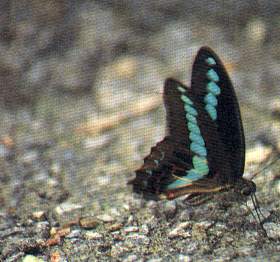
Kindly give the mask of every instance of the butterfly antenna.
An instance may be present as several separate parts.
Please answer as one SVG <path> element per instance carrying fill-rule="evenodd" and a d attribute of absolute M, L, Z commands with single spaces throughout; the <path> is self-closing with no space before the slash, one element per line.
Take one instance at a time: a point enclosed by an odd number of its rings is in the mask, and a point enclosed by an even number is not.
<path fill-rule="evenodd" d="M 257 220 L 259 221 L 259 224 L 261 228 L 264 233 L 265 236 L 267 236 L 267 233 L 263 226 L 263 222 L 261 220 L 261 215 L 264 219 L 265 218 L 260 209 L 259 203 L 257 198 L 255 194 L 252 194 L 251 197 L 254 208 L 254 211 L 255 209 L 257 215 L 257 219 L 256 220 L 256 217 L 253 212 L 249 207 L 249 211 L 250 210 L 252 214 L 256 221 Z"/>
<path fill-rule="evenodd" d="M 270 163 L 265 166 L 260 170 L 252 175 L 250 178 L 251 181 L 253 178 L 267 169 L 278 161 L 280 160 L 279 153 L 278 151 L 278 153 L 270 162 Z"/>
<path fill-rule="evenodd" d="M 251 208 L 248 206 L 247 202 L 245 203 L 246 206 L 252 215 L 253 217 L 257 221 L 258 220 Z M 253 201 L 253 200 L 252 200 Z M 254 203 L 254 202 L 253 203 Z"/>

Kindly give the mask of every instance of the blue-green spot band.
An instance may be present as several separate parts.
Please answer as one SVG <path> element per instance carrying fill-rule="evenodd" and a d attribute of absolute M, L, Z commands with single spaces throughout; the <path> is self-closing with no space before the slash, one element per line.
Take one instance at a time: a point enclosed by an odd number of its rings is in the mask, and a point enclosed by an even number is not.
<path fill-rule="evenodd" d="M 207 163 L 207 159 L 204 157 L 202 157 L 194 156 L 192 160 L 194 168 L 199 174 L 203 175 L 207 175 L 209 172 L 209 168 Z"/>
<path fill-rule="evenodd" d="M 213 106 L 216 107 L 218 103 L 216 96 L 211 93 L 209 93 L 205 96 L 204 101 L 206 104 L 209 104 Z"/>
<path fill-rule="evenodd" d="M 193 181 L 198 180 L 202 178 L 209 173 L 209 169 L 206 157 L 207 155 L 207 151 L 205 146 L 205 142 L 201 134 L 200 129 L 198 125 L 197 118 L 198 113 L 194 106 L 192 101 L 186 95 L 186 90 L 179 86 L 177 88 L 182 94 L 180 97 L 184 104 L 184 109 L 186 114 L 187 126 L 189 133 L 190 146 L 190 150 L 193 152 L 194 156 L 192 157 L 193 169 L 186 171 L 186 175 L 176 180 L 167 186 L 168 189 L 174 189 L 192 184 Z M 208 98 L 214 103 L 215 97 Z M 213 62 L 211 59 L 206 63 L 213 64 Z"/>
<path fill-rule="evenodd" d="M 185 93 L 186 91 L 183 87 L 179 86 L 177 87 L 178 91 L 180 91 L 181 93 Z"/>
<path fill-rule="evenodd" d="M 193 124 L 197 124 L 197 120 L 196 117 L 188 113 L 186 115 L 186 119 L 190 122 L 195 123 Z"/>
<path fill-rule="evenodd" d="M 206 156 L 207 154 L 207 152 L 205 147 L 198 144 L 194 142 L 192 142 L 190 146 L 191 151 L 200 156 Z"/>
<path fill-rule="evenodd" d="M 193 102 L 185 95 L 181 95 L 181 100 L 185 103 L 189 105 L 193 105 Z"/>
<path fill-rule="evenodd" d="M 208 79 L 211 81 L 209 82 L 208 82 L 206 87 L 208 94 L 204 97 L 205 109 L 212 120 L 215 121 L 217 120 L 217 110 L 216 108 L 218 104 L 217 96 L 220 95 L 221 91 L 220 87 L 215 83 L 219 82 L 219 77 L 216 71 L 212 68 L 208 70 L 206 74 Z M 208 57 L 205 61 L 210 67 L 217 64 L 214 58 L 210 57 Z"/>
<path fill-rule="evenodd" d="M 194 116 L 197 116 L 198 114 L 197 110 L 190 105 L 189 104 L 185 104 L 184 107 L 185 111 L 190 114 Z"/>
<path fill-rule="evenodd" d="M 214 58 L 210 57 L 205 60 L 208 65 L 213 66 L 211 65 L 216 65 L 216 60 L 215 62 Z"/>
<path fill-rule="evenodd" d="M 193 180 L 193 181 L 203 178 L 204 175 L 199 173 L 198 173 L 196 169 L 192 169 L 188 171 L 187 174 L 186 178 Z"/>
<path fill-rule="evenodd" d="M 217 118 L 217 111 L 215 107 L 210 104 L 207 104 L 205 107 L 205 109 L 208 113 L 212 120 L 216 120 Z"/>
<path fill-rule="evenodd" d="M 215 96 L 221 95 L 220 94 L 221 90 L 219 86 L 214 82 L 213 83 L 212 81 L 208 83 L 207 86 L 207 91 L 210 92 Z"/>
<path fill-rule="evenodd" d="M 205 145 L 205 143 L 203 137 L 199 134 L 192 132 L 191 131 L 189 136 L 191 141 L 196 143 L 204 147 Z"/>
<path fill-rule="evenodd" d="M 193 122 L 188 122 L 187 125 L 189 131 L 197 134 L 201 134 L 200 131 L 200 130 L 197 124 L 191 123 Z"/>
<path fill-rule="evenodd" d="M 208 69 L 207 75 L 208 79 L 212 81 L 217 82 L 219 81 L 219 77 L 217 73 L 216 74 L 215 70 L 211 69 L 209 71 Z"/>

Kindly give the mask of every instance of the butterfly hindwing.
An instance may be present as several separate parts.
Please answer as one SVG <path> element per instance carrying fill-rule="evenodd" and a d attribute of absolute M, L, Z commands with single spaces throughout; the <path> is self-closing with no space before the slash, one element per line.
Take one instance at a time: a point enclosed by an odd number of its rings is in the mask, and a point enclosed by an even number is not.
<path fill-rule="evenodd" d="M 190 191 L 193 183 L 207 177 L 209 172 L 207 160 L 207 150 L 205 146 L 205 142 L 201 134 L 198 122 L 198 112 L 195 106 L 195 99 L 191 96 L 190 89 L 173 79 L 167 79 L 165 83 L 164 92 L 164 100 L 167 113 L 167 135 L 164 139 L 151 149 L 151 153 L 144 159 L 144 164 L 140 169 L 136 171 L 136 177 L 133 181 L 134 191 L 139 192 L 145 192 L 146 198 L 149 193 L 157 195 L 162 194 L 168 195 L 173 190 L 179 190 L 188 187 Z"/>
<path fill-rule="evenodd" d="M 181 154 L 176 156 L 173 152 L 178 152 L 180 145 L 178 144 L 168 136 L 151 148 L 151 152 L 148 156 L 144 158 L 144 163 L 140 169 L 136 170 L 136 176 L 134 180 L 130 182 L 133 186 L 133 190 L 138 193 L 142 193 L 146 199 L 158 199 L 161 194 L 164 194 L 167 185 L 174 181 L 172 174 L 176 169 L 178 173 L 179 172 L 183 172 L 187 169 L 190 169 L 191 165 L 189 161 L 189 152 L 186 150 L 181 150 Z"/>

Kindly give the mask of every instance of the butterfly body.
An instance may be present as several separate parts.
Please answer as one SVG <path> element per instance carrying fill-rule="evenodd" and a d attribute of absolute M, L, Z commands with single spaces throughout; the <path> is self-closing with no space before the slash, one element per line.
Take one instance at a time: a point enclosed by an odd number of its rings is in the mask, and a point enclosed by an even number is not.
<path fill-rule="evenodd" d="M 257 190 L 254 183 L 243 178 L 245 158 L 245 146 L 244 135 L 239 107 L 236 95 L 228 75 L 222 63 L 216 54 L 209 47 L 202 47 L 198 52 L 193 65 L 191 89 L 174 79 L 166 79 L 164 87 L 164 99 L 167 115 L 167 133 L 164 139 L 151 148 L 150 154 L 144 158 L 144 163 L 140 169 L 136 170 L 136 177 L 131 183 L 135 192 L 140 193 L 147 199 L 172 199 L 186 194 L 197 195 L 226 191 L 232 189 L 241 196 L 247 196 L 252 194 Z"/>

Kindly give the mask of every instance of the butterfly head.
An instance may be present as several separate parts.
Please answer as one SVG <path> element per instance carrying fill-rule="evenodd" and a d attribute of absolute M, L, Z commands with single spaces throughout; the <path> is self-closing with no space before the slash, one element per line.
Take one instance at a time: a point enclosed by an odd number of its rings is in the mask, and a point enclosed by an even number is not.
<path fill-rule="evenodd" d="M 242 196 L 247 197 L 255 193 L 256 191 L 256 186 L 254 182 L 247 180 L 242 178 L 236 183 L 234 188 L 236 192 L 237 192 Z"/>

